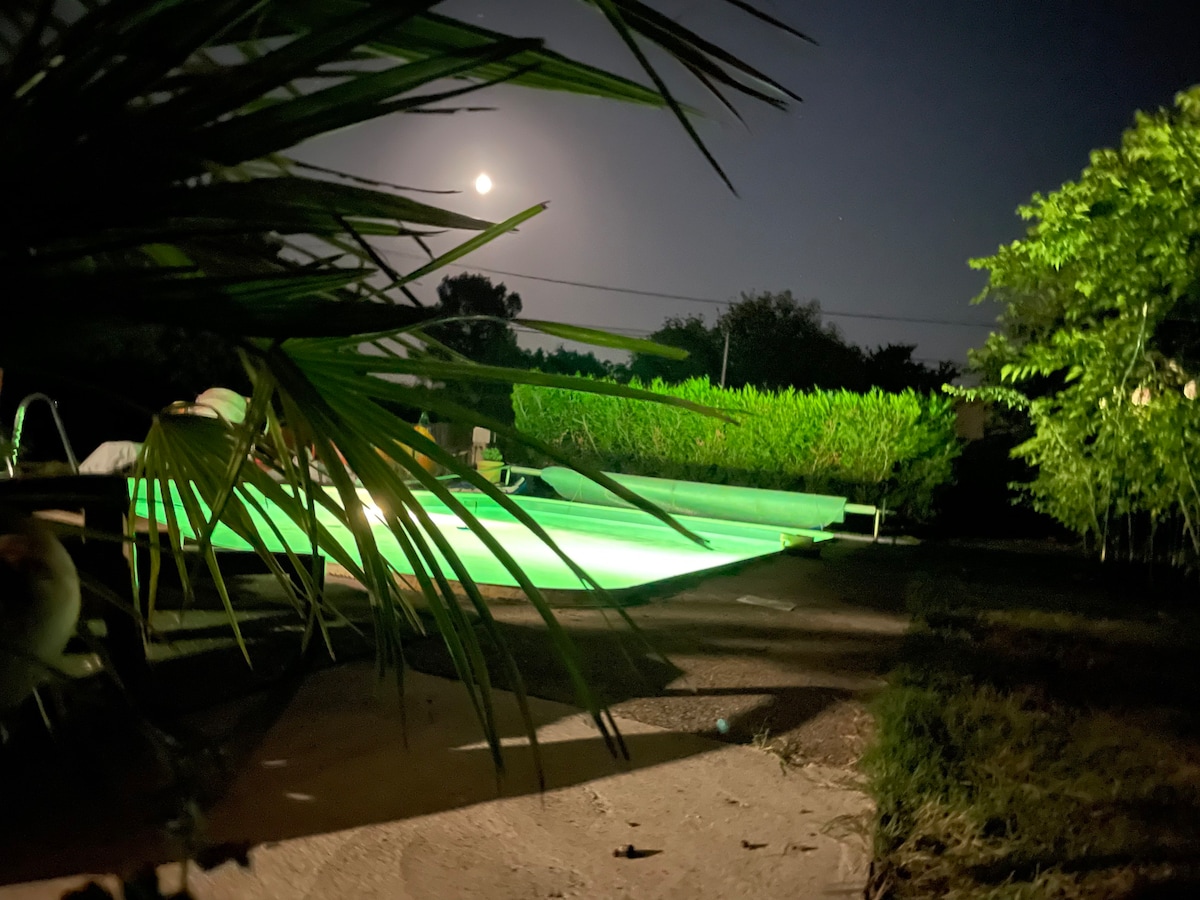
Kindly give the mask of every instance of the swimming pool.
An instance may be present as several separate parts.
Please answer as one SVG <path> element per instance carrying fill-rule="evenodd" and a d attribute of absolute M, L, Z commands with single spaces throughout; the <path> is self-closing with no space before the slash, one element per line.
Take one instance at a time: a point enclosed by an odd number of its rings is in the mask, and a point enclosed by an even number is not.
<path fill-rule="evenodd" d="M 789 528 L 691 516 L 675 516 L 681 524 L 708 542 L 703 548 L 648 514 L 636 509 L 609 507 L 555 499 L 513 496 L 512 500 L 544 528 L 566 554 L 607 590 L 623 590 L 780 553 L 785 545 L 784 535 L 820 543 L 832 536 L 817 529 Z M 481 493 L 465 492 L 454 495 L 512 555 L 540 590 L 583 591 L 581 580 L 540 540 L 495 500 Z M 413 493 L 477 584 L 517 588 L 517 581 L 455 513 L 428 491 Z M 282 536 L 282 542 L 262 518 L 254 513 L 269 550 L 280 552 L 287 548 L 299 553 L 309 552 L 308 537 L 275 504 L 258 494 L 260 504 Z M 413 566 L 381 520 L 372 527 L 381 550 L 400 574 L 413 574 Z M 360 561 L 351 533 L 327 512 L 319 511 L 318 518 L 353 558 Z M 213 536 L 214 547 L 224 550 L 250 550 L 250 546 L 226 526 L 218 526 Z M 147 518 L 149 511 L 144 490 L 137 495 L 136 515 Z M 164 521 L 161 496 L 156 498 L 156 520 Z M 176 514 L 181 524 L 187 519 L 175 498 Z M 359 497 L 368 508 L 375 506 L 364 490 Z M 193 536 L 189 528 L 182 527 L 185 537 Z M 440 554 L 437 561 L 450 571 Z"/>

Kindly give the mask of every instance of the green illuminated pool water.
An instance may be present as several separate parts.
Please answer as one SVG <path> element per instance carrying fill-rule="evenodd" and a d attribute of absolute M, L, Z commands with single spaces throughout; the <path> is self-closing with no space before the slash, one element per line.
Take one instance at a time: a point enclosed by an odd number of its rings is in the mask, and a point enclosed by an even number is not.
<path fill-rule="evenodd" d="M 775 527 L 679 515 L 677 520 L 709 543 L 703 548 L 640 510 L 613 508 L 544 498 L 514 497 L 510 498 L 548 532 L 561 549 L 607 590 L 621 590 L 781 552 L 781 530 Z M 544 590 L 580 590 L 584 586 L 554 553 L 494 500 L 481 494 L 465 493 L 456 496 L 517 561 L 538 587 Z M 478 584 L 517 587 L 515 579 L 458 517 L 429 492 L 415 492 L 418 500 Z M 310 544 L 303 532 L 271 502 L 259 496 L 260 503 L 292 551 L 307 552 Z M 373 529 L 381 550 L 400 573 L 411 574 L 414 568 L 381 521 Z M 359 557 L 351 534 L 327 513 L 319 513 L 319 518 L 357 562 Z M 247 550 L 251 547 L 226 527 L 219 526 L 212 540 L 217 549 Z M 258 515 L 261 535 L 274 553 L 286 549 Z M 789 534 L 802 534 L 816 541 L 830 539 L 830 534 L 791 528 Z M 138 496 L 137 515 L 149 518 L 144 492 Z M 163 522 L 162 498 L 156 498 L 156 520 Z M 370 505 L 370 498 L 361 491 L 363 503 Z M 182 523 L 186 518 L 180 508 L 177 514 Z"/>

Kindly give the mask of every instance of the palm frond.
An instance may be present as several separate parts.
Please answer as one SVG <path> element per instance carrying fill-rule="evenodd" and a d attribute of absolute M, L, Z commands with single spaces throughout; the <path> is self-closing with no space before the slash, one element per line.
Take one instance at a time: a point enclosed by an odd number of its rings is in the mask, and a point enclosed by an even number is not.
<path fill-rule="evenodd" d="M 427 331 L 442 311 L 421 304 L 411 284 L 505 234 L 546 209 L 542 203 L 494 223 L 403 196 L 414 189 L 293 160 L 294 146 L 312 137 L 397 112 L 449 112 L 443 103 L 500 83 L 667 108 L 720 176 L 730 183 L 642 46 L 657 47 L 720 103 L 737 112 L 728 96 L 779 107 L 799 97 L 749 63 L 636 0 L 593 0 L 650 80 L 646 85 L 556 53 L 540 39 L 501 34 L 434 12 L 437 0 L 91 0 L 78 6 L 56 0 L 14 0 L 0 15 L 0 76 L 0 263 L 9 293 L 28 302 L 22 327 L 0 329 L 0 365 L 32 368 L 71 357 L 74 334 L 167 325 L 218 336 L 241 355 L 254 389 L 243 424 L 164 414 L 152 421 L 135 477 L 131 512 L 148 519 L 149 594 L 152 613 L 166 549 L 191 597 L 191 574 L 203 566 L 213 578 L 241 650 L 252 661 L 213 548 L 225 540 L 256 552 L 284 588 L 308 639 L 342 616 L 320 593 L 304 556 L 329 558 L 345 568 L 370 591 L 380 671 L 393 666 L 403 687 L 404 640 L 424 627 L 411 598 L 398 587 L 389 553 L 406 562 L 483 726 L 496 766 L 503 765 L 484 641 L 497 648 L 506 681 L 516 691 L 531 741 L 537 741 L 518 667 L 470 574 L 420 502 L 423 491 L 451 509 L 524 590 L 543 618 L 568 678 L 614 753 L 623 751 L 620 736 L 584 680 L 579 653 L 522 567 L 455 494 L 397 448 L 397 440 L 439 462 L 496 502 L 546 544 L 587 586 L 598 587 L 521 507 L 385 408 L 388 403 L 427 409 L 452 420 L 479 423 L 513 440 L 531 442 L 508 426 L 482 417 L 427 386 L 444 380 L 539 384 L 671 403 L 711 415 L 717 411 L 616 385 L 480 365 L 439 344 Z M 371 242 L 381 237 L 422 240 L 433 232 L 463 233 L 457 245 L 406 274 L 393 268 Z M 543 333 L 618 349 L 674 355 L 678 351 L 590 329 L 522 319 Z M 684 534 L 686 528 L 598 471 L 582 472 Z M 770 27 L 809 39 L 741 0 L 726 0 Z M 330 473 L 329 489 L 314 484 L 310 465 Z M 381 522 L 372 524 L 367 506 L 380 508 Z"/>

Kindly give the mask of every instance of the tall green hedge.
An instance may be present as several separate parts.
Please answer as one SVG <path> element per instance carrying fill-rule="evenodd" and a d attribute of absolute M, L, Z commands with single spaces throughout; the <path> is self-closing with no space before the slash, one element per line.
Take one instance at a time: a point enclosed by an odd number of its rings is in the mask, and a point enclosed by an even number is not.
<path fill-rule="evenodd" d="M 721 389 L 699 378 L 676 385 L 657 381 L 633 385 L 725 410 L 739 421 L 735 426 L 715 418 L 655 404 L 527 385 L 516 386 L 513 397 L 517 428 L 608 471 L 716 483 L 833 494 L 868 503 L 886 502 L 917 519 L 929 516 L 935 489 L 951 481 L 953 460 L 961 450 L 955 435 L 952 399 L 939 395 L 873 391 L 864 395 L 845 391 L 769 392 L 753 388 Z"/>

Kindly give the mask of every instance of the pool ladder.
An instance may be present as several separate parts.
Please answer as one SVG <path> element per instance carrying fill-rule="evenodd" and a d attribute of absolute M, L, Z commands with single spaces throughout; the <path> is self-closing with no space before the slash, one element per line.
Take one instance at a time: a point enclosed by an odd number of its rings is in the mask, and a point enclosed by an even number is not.
<path fill-rule="evenodd" d="M 11 442 L 5 457 L 5 468 L 8 478 L 15 478 L 20 455 L 22 434 L 24 430 L 25 419 L 29 408 L 35 401 L 44 401 L 49 408 L 69 464 L 73 473 L 79 474 L 79 464 L 67 434 L 56 403 L 51 397 L 44 393 L 36 392 L 25 397 L 18 406 L 14 419 Z"/>

